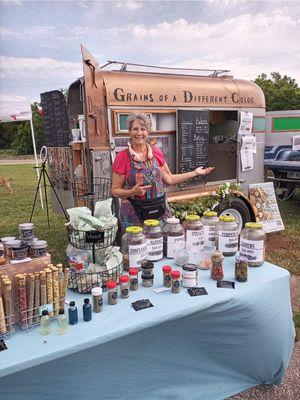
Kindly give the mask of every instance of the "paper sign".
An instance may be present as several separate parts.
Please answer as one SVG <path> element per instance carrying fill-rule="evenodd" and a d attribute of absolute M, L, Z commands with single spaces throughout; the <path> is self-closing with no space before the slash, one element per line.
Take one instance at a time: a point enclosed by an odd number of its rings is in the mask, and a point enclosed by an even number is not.
<path fill-rule="evenodd" d="M 249 199 L 255 213 L 256 221 L 262 223 L 265 232 L 272 232 L 279 231 L 284 229 L 284 227 L 278 206 L 273 184 L 272 182 L 265 183 L 249 184 Z"/>
<path fill-rule="evenodd" d="M 241 158 L 241 162 L 242 172 L 248 171 L 253 169 L 253 151 L 251 150 L 241 150 L 240 152 Z"/>
<path fill-rule="evenodd" d="M 245 111 L 241 111 L 240 116 L 240 124 L 238 134 L 241 135 L 251 135 L 252 133 L 253 115 L 253 113 L 247 112 Z"/>
<path fill-rule="evenodd" d="M 170 291 L 170 288 L 166 287 L 160 287 L 152 290 L 154 291 L 154 292 L 158 294 L 166 291 Z"/>
<path fill-rule="evenodd" d="M 248 136 L 242 136 L 241 139 L 241 150 L 250 150 L 254 153 L 257 153 L 256 138 L 254 135 L 250 135 Z"/>

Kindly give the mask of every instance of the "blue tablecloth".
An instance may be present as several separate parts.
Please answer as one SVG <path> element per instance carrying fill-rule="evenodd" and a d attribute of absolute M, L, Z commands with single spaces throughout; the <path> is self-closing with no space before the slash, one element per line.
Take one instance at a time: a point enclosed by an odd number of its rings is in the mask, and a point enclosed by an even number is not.
<path fill-rule="evenodd" d="M 258 268 L 249 268 L 249 278 L 247 283 L 236 283 L 236 290 L 216 288 L 216 282 L 209 278 L 209 271 L 200 271 L 199 285 L 207 288 L 208 296 L 191 297 L 183 287 L 179 295 L 168 292 L 157 294 L 151 289 L 162 286 L 161 266 L 167 261 L 156 262 L 154 288 L 141 287 L 137 292 L 130 292 L 130 299 L 120 299 L 117 305 L 108 305 L 106 295 L 103 313 L 93 314 L 92 321 L 83 323 L 81 309 L 84 297 L 90 297 L 69 292 L 68 298 L 76 300 L 79 310 L 79 325 L 71 326 L 65 335 L 56 335 L 56 322 L 52 322 L 53 333 L 45 337 L 41 336 L 38 327 L 27 331 L 17 331 L 7 343 L 9 349 L 0 353 L 1 400 L 41 400 L 50 398 L 65 399 L 129 399 L 150 400 L 163 399 L 206 400 L 223 399 L 246 388 L 262 384 L 279 384 L 289 363 L 294 341 L 294 329 L 291 310 L 288 271 L 268 263 Z M 131 302 L 142 298 L 149 298 L 155 307 L 136 312 L 131 306 Z M 234 258 L 225 258 L 224 263 L 225 280 L 234 280 Z"/>

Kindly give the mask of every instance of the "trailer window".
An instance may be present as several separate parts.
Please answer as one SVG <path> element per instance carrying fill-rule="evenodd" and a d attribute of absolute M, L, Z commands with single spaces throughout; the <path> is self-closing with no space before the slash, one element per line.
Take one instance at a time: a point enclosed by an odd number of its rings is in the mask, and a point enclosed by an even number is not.
<path fill-rule="evenodd" d="M 300 117 L 283 117 L 279 118 L 273 118 L 273 131 L 296 131 L 300 130 Z"/>
<path fill-rule="evenodd" d="M 146 114 L 150 117 L 151 121 L 151 133 L 175 133 L 176 125 L 176 115 L 175 111 L 173 112 L 153 112 L 149 113 L 149 111 L 141 110 L 131 110 L 124 112 L 117 112 L 119 111 L 114 112 L 114 128 L 113 135 L 123 135 L 128 133 L 127 124 L 127 118 L 131 112 L 142 112 Z"/>
<path fill-rule="evenodd" d="M 266 124 L 265 117 L 254 117 L 253 120 L 253 131 L 256 132 L 264 132 L 266 128 Z"/>

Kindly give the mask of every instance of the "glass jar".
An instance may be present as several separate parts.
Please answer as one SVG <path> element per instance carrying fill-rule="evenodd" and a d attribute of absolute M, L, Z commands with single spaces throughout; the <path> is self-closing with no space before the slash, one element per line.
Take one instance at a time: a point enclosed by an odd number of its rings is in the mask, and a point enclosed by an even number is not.
<path fill-rule="evenodd" d="M 147 260 L 152 261 L 157 261 L 163 258 L 163 237 L 161 228 L 158 220 L 144 220 L 143 234 L 145 235 L 147 242 L 147 250 L 148 254 L 147 256 Z"/>
<path fill-rule="evenodd" d="M 166 265 L 162 267 L 163 275 L 163 285 L 170 288 L 172 285 L 172 280 L 171 275 L 172 267 L 167 265 Z"/>
<path fill-rule="evenodd" d="M 216 247 L 211 245 L 205 245 L 204 248 L 203 252 L 201 252 L 200 259 L 200 263 L 199 261 L 198 267 L 203 270 L 208 270 L 210 269 L 212 265 L 211 260 L 211 255 L 214 250 L 216 250 Z"/>
<path fill-rule="evenodd" d="M 216 244 L 217 250 L 221 251 L 224 256 L 231 256 L 235 255 L 238 250 L 238 234 L 239 236 L 238 226 L 233 215 L 228 214 L 219 217 L 219 221 L 216 225 Z"/>
<path fill-rule="evenodd" d="M 28 250 L 28 246 L 26 245 L 21 245 L 18 247 L 11 247 L 11 259 L 14 260 L 22 260 L 26 258 L 27 258 Z"/>
<path fill-rule="evenodd" d="M 176 294 L 180 293 L 180 271 L 175 270 L 171 272 L 172 284 L 171 288 L 172 287 L 171 291 Z"/>
<path fill-rule="evenodd" d="M 129 270 L 129 268 L 133 267 L 141 269 L 141 264 L 147 260 L 147 244 L 145 235 L 142 232 L 142 228 L 137 226 L 126 227 L 126 231 L 122 238 L 123 266 L 125 270 Z"/>
<path fill-rule="evenodd" d="M 91 291 L 93 302 L 93 311 L 96 313 L 98 313 L 102 311 L 103 309 L 103 291 L 101 287 L 93 287 Z"/>
<path fill-rule="evenodd" d="M 182 225 L 185 233 L 185 240 L 187 244 L 190 248 L 189 263 L 195 263 L 199 262 L 199 258 L 200 254 L 204 247 L 204 235 L 203 226 L 198 215 L 187 215 Z"/>
<path fill-rule="evenodd" d="M 198 269 L 197 265 L 189 263 L 190 264 L 184 264 L 182 267 L 182 286 L 185 287 L 189 288 L 190 287 L 195 287 L 197 286 L 198 278 Z"/>
<path fill-rule="evenodd" d="M 217 212 L 213 211 L 205 211 L 202 216 L 201 221 L 203 225 L 204 235 L 204 245 L 207 246 L 215 246 L 216 229 L 216 225 L 219 221 L 219 219 L 217 215 Z"/>
<path fill-rule="evenodd" d="M 163 235 L 163 253 L 165 257 L 170 258 L 175 258 L 175 252 L 176 248 L 184 243 L 184 231 L 180 223 L 179 219 L 173 217 L 167 219 L 162 229 Z"/>
<path fill-rule="evenodd" d="M 152 276 L 153 275 L 154 265 L 152 262 L 146 261 L 144 264 L 143 262 L 141 266 L 142 270 L 142 275 L 146 277 L 148 276 Z"/>
<path fill-rule="evenodd" d="M 246 258 L 242 256 L 236 256 L 235 265 L 235 279 L 239 282 L 246 282 L 248 278 L 248 263 Z"/>
<path fill-rule="evenodd" d="M 131 268 L 129 269 L 130 285 L 130 289 L 131 291 L 135 291 L 138 290 L 138 269 L 136 268 Z"/>
<path fill-rule="evenodd" d="M 119 277 L 120 291 L 120 297 L 123 298 L 128 298 L 129 296 L 129 276 L 127 275 L 122 275 Z"/>
<path fill-rule="evenodd" d="M 222 280 L 224 276 L 223 271 L 223 257 L 224 257 L 221 251 L 216 250 L 212 252 L 211 257 L 212 264 L 211 273 L 211 278 L 215 280 Z"/>
<path fill-rule="evenodd" d="M 32 223 L 23 223 L 18 225 L 20 237 L 21 240 L 25 239 L 26 240 L 32 238 L 34 235 L 33 230 L 34 232 L 34 224 Z"/>
<path fill-rule="evenodd" d="M 117 284 L 115 281 L 111 280 L 106 282 L 106 287 L 108 291 L 108 303 L 109 305 L 113 305 L 117 304 Z"/>
<path fill-rule="evenodd" d="M 13 247 L 16 248 L 21 246 L 22 244 L 21 240 L 17 239 L 13 239 L 15 240 L 10 240 L 6 241 L 5 245 L 7 258 L 12 259 L 12 250 L 11 250 Z"/>
<path fill-rule="evenodd" d="M 147 276 L 142 275 L 141 277 L 142 281 L 142 285 L 145 287 L 149 287 L 153 286 L 154 276 L 155 275 Z"/>
<path fill-rule="evenodd" d="M 33 258 L 41 257 L 46 255 L 47 253 L 47 241 L 43 240 L 37 240 L 33 242 L 32 242 L 30 246 L 30 253 Z"/>
<path fill-rule="evenodd" d="M 265 254 L 266 234 L 262 227 L 261 223 L 248 222 L 242 230 L 240 234 L 240 255 L 246 258 L 248 265 L 253 267 L 260 266 L 264 263 L 265 258 Z"/>

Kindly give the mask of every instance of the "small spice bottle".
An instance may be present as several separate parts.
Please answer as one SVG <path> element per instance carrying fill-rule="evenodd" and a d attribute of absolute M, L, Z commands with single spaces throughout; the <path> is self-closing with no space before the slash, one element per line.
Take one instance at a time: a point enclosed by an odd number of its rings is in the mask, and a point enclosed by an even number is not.
<path fill-rule="evenodd" d="M 220 216 L 218 224 L 216 226 L 216 244 L 217 250 L 221 251 L 224 256 L 231 256 L 235 255 L 238 250 L 238 235 L 239 237 L 238 225 L 236 222 L 234 217 L 229 214 L 225 214 L 227 215 Z"/>
<path fill-rule="evenodd" d="M 265 255 L 265 250 L 266 234 L 262 227 L 261 223 L 248 222 L 242 230 L 240 236 L 240 255 L 245 257 L 248 262 L 249 266 L 257 267 L 262 265 L 264 263 Z"/>
<path fill-rule="evenodd" d="M 204 245 L 207 246 L 214 246 L 215 244 L 216 229 L 216 225 L 219 221 L 219 219 L 217 216 L 217 212 L 213 211 L 205 211 L 202 216 L 201 221 L 203 225 L 204 235 Z"/>
<path fill-rule="evenodd" d="M 162 267 L 163 275 L 163 285 L 166 287 L 172 287 L 172 280 L 171 275 L 172 267 L 167 265 L 165 265 Z"/>
<path fill-rule="evenodd" d="M 141 277 L 142 281 L 142 285 L 145 287 L 149 287 L 153 286 L 154 276 L 155 275 L 147 276 L 142 275 Z"/>
<path fill-rule="evenodd" d="M 160 225 L 158 220 L 150 219 L 144 221 L 143 232 L 146 237 L 147 243 L 147 260 L 152 261 L 157 261 L 163 258 L 163 237 Z"/>
<path fill-rule="evenodd" d="M 146 263 L 142 263 L 141 268 L 142 266 L 142 275 L 146 277 L 151 276 L 153 275 L 154 265 L 152 262 L 148 261 L 144 262 Z"/>
<path fill-rule="evenodd" d="M 221 251 L 216 250 L 212 252 L 211 257 L 212 264 L 211 273 L 211 278 L 215 280 L 222 280 L 224 276 L 223 271 L 223 264 L 222 266 L 223 260 L 223 255 Z"/>
<path fill-rule="evenodd" d="M 189 288 L 190 287 L 196 287 L 198 282 L 198 269 L 197 265 L 189 263 L 190 264 L 184 264 L 182 267 L 182 286 L 185 287 Z"/>
<path fill-rule="evenodd" d="M 138 269 L 136 268 L 131 268 L 129 269 L 130 285 L 130 289 L 131 291 L 135 291 L 138 290 Z"/>
<path fill-rule="evenodd" d="M 175 252 L 176 248 L 184 243 L 184 232 L 179 220 L 179 219 L 173 217 L 167 219 L 162 229 L 163 235 L 163 252 L 165 257 L 170 258 L 175 258 Z"/>
<path fill-rule="evenodd" d="M 236 256 L 235 263 L 235 279 L 239 282 L 246 282 L 248 278 L 248 265 L 247 260 L 245 257 L 241 256 Z"/>
<path fill-rule="evenodd" d="M 117 304 L 117 284 L 115 281 L 111 280 L 106 282 L 106 286 L 108 291 L 108 304 L 113 305 Z"/>
<path fill-rule="evenodd" d="M 98 313 L 102 311 L 103 309 L 103 291 L 101 287 L 94 287 L 91 292 L 93 300 L 93 311 L 96 313 Z"/>
<path fill-rule="evenodd" d="M 172 293 L 176 293 L 174 294 L 180 293 L 180 271 L 175 270 L 171 272 L 172 284 L 172 290 L 171 288 Z"/>
<path fill-rule="evenodd" d="M 128 298 L 129 296 L 129 276 L 127 275 L 121 275 L 119 278 L 120 290 L 120 294 L 121 298 Z"/>

